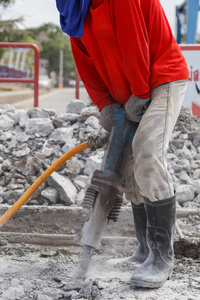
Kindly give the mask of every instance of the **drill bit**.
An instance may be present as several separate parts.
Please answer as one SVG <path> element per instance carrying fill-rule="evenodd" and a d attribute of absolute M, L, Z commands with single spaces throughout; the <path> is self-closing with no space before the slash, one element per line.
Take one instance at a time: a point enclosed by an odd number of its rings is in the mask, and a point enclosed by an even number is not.
<path fill-rule="evenodd" d="M 74 274 L 74 279 L 77 280 L 84 280 L 86 276 L 89 266 L 93 252 L 94 248 L 86 245 L 84 248 L 82 258 Z"/>

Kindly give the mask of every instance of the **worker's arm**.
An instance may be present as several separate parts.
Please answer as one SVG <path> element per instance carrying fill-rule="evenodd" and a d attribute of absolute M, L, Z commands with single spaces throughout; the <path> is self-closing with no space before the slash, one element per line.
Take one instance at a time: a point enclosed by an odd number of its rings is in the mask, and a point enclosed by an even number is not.
<path fill-rule="evenodd" d="M 78 71 L 86 89 L 90 97 L 93 102 L 99 109 L 100 110 L 105 106 L 114 103 L 114 100 L 113 100 L 111 95 L 99 74 L 96 69 L 85 47 L 79 38 L 71 38 L 71 45 L 73 54 Z"/>
<path fill-rule="evenodd" d="M 149 79 L 150 77 L 150 60 L 148 39 L 148 35 L 141 8 L 140 4 L 140 0 L 109 0 L 109 7 L 114 26 L 117 39 L 120 49 L 123 62 L 130 85 L 131 91 L 136 97 L 141 98 L 148 98 L 150 95 Z"/>

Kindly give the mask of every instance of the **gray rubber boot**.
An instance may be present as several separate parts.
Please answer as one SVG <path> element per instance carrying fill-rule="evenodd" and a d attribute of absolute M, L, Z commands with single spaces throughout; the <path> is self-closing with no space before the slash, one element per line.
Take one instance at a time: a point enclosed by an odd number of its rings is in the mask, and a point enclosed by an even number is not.
<path fill-rule="evenodd" d="M 118 264 L 116 263 L 133 262 L 141 263 L 145 261 L 148 256 L 149 252 L 149 249 L 146 240 L 146 229 L 147 221 L 146 214 L 144 206 L 144 204 L 136 205 L 131 202 L 132 206 L 132 210 L 134 219 L 135 228 L 136 236 L 138 241 L 138 245 L 136 249 L 136 250 L 132 256 L 120 259 L 111 259 L 107 261 L 108 264 L 113 265 Z"/>
<path fill-rule="evenodd" d="M 133 274 L 131 278 L 131 285 L 133 286 L 149 288 L 157 288 L 163 285 L 167 279 L 171 277 L 173 269 L 173 242 L 175 223 L 176 206 L 175 203 L 175 194 L 173 197 L 160 201 L 154 202 L 150 202 L 146 197 L 144 201 L 147 217 L 147 241 L 149 248 L 149 256 L 145 261 Z"/>

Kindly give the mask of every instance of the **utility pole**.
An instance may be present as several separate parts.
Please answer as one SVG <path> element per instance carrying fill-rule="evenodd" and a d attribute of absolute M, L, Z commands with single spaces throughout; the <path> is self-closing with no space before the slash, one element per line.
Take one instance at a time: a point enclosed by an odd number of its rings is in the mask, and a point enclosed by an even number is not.
<path fill-rule="evenodd" d="M 79 92 L 80 78 L 77 68 L 75 66 L 75 79 L 76 83 L 75 88 L 75 98 L 78 99 L 79 99 Z"/>
<path fill-rule="evenodd" d="M 59 74 L 59 88 L 63 88 L 63 50 L 60 50 L 60 59 Z"/>

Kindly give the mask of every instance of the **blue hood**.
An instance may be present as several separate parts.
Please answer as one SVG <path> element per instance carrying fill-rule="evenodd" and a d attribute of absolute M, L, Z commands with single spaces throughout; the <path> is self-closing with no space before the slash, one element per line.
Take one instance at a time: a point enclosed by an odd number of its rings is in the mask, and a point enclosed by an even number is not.
<path fill-rule="evenodd" d="M 60 14 L 60 22 L 62 30 L 70 36 L 73 37 L 79 37 L 79 38 L 83 36 L 84 25 L 83 24 L 86 17 L 87 13 L 91 0 L 56 0 L 56 2 L 57 8 Z"/>

